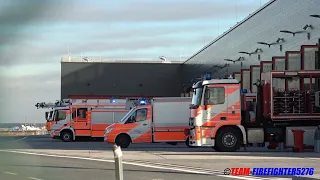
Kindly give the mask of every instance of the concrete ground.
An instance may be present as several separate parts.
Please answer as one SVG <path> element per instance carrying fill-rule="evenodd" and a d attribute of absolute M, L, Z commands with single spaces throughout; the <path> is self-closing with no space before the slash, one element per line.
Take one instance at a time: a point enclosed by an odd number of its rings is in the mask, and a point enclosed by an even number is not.
<path fill-rule="evenodd" d="M 214 152 L 212 148 L 189 148 L 184 144 L 174 146 L 162 143 L 154 144 L 132 144 L 129 148 L 123 149 L 124 159 L 125 163 L 134 163 L 140 165 L 166 167 L 183 170 L 186 172 L 193 171 L 210 174 L 222 175 L 225 168 L 238 167 L 311 167 L 315 168 L 315 173 L 314 177 L 320 177 L 320 154 L 311 152 L 300 153 L 286 152 L 268 152 L 265 149 L 249 148 L 247 152 L 242 151 L 230 153 Z M 54 140 L 47 136 L 30 136 L 26 137 L 0 137 L 0 149 L 10 151 L 29 152 L 64 156 L 83 157 L 107 160 L 113 160 L 112 145 L 104 142 L 63 142 L 59 140 Z"/>
<path fill-rule="evenodd" d="M 29 155 L 27 154 L 18 154 L 14 153 L 0 152 L 0 179 L 11 180 L 21 180 L 25 179 L 34 180 L 60 180 L 64 179 L 73 180 L 114 180 L 115 176 L 114 163 L 109 163 L 74 159 L 50 157 Z M 205 180 L 211 180 L 214 175 L 207 175 L 195 174 L 184 172 L 180 172 L 169 170 L 149 168 L 124 164 L 124 179 L 127 180 L 190 180 L 198 178 Z M 222 177 L 214 177 L 215 179 L 222 180 L 227 180 L 230 178 Z"/>

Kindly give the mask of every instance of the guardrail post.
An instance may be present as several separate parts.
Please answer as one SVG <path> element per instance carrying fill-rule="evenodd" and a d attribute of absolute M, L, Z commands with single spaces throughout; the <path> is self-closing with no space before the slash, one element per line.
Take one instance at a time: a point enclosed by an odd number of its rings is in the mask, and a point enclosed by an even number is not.
<path fill-rule="evenodd" d="M 114 144 L 113 149 L 115 164 L 115 174 L 116 180 L 123 180 L 123 173 L 122 156 L 123 155 L 120 147 L 120 146 L 115 145 Z"/>

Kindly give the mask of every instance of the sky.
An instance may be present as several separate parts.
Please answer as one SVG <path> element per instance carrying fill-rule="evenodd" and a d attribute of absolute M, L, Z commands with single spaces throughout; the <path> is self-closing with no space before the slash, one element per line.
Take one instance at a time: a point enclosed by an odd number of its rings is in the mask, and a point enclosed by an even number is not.
<path fill-rule="evenodd" d="M 109 1 L 87 0 L 70 0 L 66 1 L 60 0 L 1 0 L 0 5 L 0 102 L 2 104 L 0 112 L 0 122 L 45 122 L 43 110 L 36 109 L 34 105 L 38 102 L 52 102 L 60 98 L 60 62 L 62 56 L 87 56 L 108 57 L 112 59 L 129 58 L 154 58 L 163 55 L 167 57 L 189 57 L 208 43 L 266 3 L 268 0 L 235 0 L 231 1 L 215 0 L 135 0 Z"/>

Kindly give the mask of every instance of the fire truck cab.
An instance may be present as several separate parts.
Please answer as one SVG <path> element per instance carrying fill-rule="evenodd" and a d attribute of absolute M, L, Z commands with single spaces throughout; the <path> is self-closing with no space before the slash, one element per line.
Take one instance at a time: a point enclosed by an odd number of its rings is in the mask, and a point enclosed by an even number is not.
<path fill-rule="evenodd" d="M 190 122 L 190 127 L 189 142 L 190 146 L 211 146 L 223 151 L 228 150 L 237 150 L 240 146 L 242 141 L 246 145 L 246 134 L 245 129 L 241 124 L 241 107 L 240 84 L 238 80 L 234 79 L 212 79 L 198 82 L 193 85 L 194 92 L 191 105 L 190 106 L 191 113 Z"/>
<path fill-rule="evenodd" d="M 45 113 L 46 127 L 47 131 L 49 131 L 50 133 L 51 127 L 51 126 L 55 124 L 56 123 L 55 118 L 55 112 L 57 107 L 66 107 L 67 104 L 63 104 L 62 105 L 63 101 L 56 101 L 55 103 L 50 103 L 52 102 L 47 103 L 45 102 L 40 102 L 36 103 L 35 107 L 38 109 L 42 108 L 40 109 L 46 108 L 51 109 L 50 111 L 46 111 Z"/>

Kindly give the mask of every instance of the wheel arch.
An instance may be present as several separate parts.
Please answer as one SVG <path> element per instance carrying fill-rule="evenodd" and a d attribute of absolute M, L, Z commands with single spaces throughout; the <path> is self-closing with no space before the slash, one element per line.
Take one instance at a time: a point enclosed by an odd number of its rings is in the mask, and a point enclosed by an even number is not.
<path fill-rule="evenodd" d="M 60 131 L 60 136 L 63 132 L 68 131 L 72 133 L 72 137 L 74 141 L 75 139 L 75 130 L 71 127 L 64 127 L 66 128 L 62 128 Z"/>
<path fill-rule="evenodd" d="M 245 128 L 241 125 L 226 125 L 222 126 L 216 131 L 215 136 L 221 131 L 224 129 L 230 127 L 228 128 L 232 128 L 236 130 L 237 130 L 240 135 L 241 141 L 243 144 L 247 144 L 247 138 Z"/>

